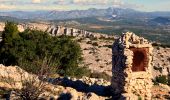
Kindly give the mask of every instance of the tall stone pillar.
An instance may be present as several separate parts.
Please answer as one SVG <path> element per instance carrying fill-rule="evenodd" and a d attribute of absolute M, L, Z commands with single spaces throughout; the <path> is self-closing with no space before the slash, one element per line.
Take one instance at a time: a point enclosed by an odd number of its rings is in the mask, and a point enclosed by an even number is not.
<path fill-rule="evenodd" d="M 142 100 L 151 100 L 151 96 L 152 78 L 152 72 L 151 74 L 152 66 L 152 52 L 153 48 L 151 44 L 145 39 L 134 34 L 135 33 L 128 32 L 126 33 L 125 33 L 118 39 L 114 42 L 112 50 L 112 74 L 113 74 L 111 83 L 113 90 L 115 94 L 120 94 L 124 95 L 125 99 L 126 100 L 138 100 L 138 98 L 142 98 Z"/>

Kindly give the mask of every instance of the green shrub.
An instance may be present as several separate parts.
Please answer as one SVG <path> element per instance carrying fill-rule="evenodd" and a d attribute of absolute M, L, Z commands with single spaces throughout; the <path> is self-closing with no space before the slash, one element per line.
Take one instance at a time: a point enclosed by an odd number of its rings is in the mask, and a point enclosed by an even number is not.
<path fill-rule="evenodd" d="M 9 95 L 10 91 L 8 90 L 6 90 L 2 88 L 0 88 L 0 99 L 10 98 L 9 97 Z"/>
<path fill-rule="evenodd" d="M 102 46 L 105 47 L 112 48 L 112 45 L 106 45 Z"/>
<path fill-rule="evenodd" d="M 157 76 L 154 81 L 155 84 L 161 83 L 164 84 L 168 84 L 168 81 L 167 76 L 163 75 L 159 75 L 161 76 Z"/>
<path fill-rule="evenodd" d="M 154 42 L 154 43 L 151 44 L 156 47 L 169 48 L 170 46 L 169 44 L 164 44 L 166 43 L 163 44 Z"/>
<path fill-rule="evenodd" d="M 111 76 L 110 76 L 104 72 L 100 73 L 101 72 L 94 72 L 92 73 L 91 73 L 89 77 L 94 78 L 101 78 L 105 80 L 110 81 L 111 80 Z"/>
<path fill-rule="evenodd" d="M 103 37 L 98 38 L 102 40 L 114 41 L 115 40 L 114 37 L 108 37 L 108 38 L 101 36 Z"/>
<path fill-rule="evenodd" d="M 170 87 L 170 73 L 168 76 L 168 84 Z"/>
<path fill-rule="evenodd" d="M 91 71 L 88 69 L 84 67 L 79 67 L 81 68 L 77 68 L 74 73 L 75 75 L 74 76 L 78 77 L 76 78 L 81 78 L 83 76 L 89 76 Z"/>
<path fill-rule="evenodd" d="M 54 71 L 55 67 L 57 67 L 59 63 L 57 62 L 58 58 L 54 55 L 59 51 L 55 51 L 55 50 L 57 46 L 53 43 L 53 39 L 46 33 L 44 33 L 40 31 L 36 31 L 26 30 L 26 31 L 22 33 L 18 33 L 18 37 L 16 38 L 11 37 L 7 35 L 6 31 L 5 29 L 4 34 L 3 40 L 2 42 L 2 46 L 0 49 L 0 62 L 6 65 L 17 65 L 21 67 L 25 70 L 29 72 L 36 73 L 46 73 L 41 70 L 40 70 L 42 66 L 44 69 L 44 71 L 48 71 L 50 72 Z M 4 40 L 5 37 L 6 40 Z M 8 39 L 11 38 L 10 40 Z M 50 70 L 51 69 L 53 70 Z"/>
<path fill-rule="evenodd" d="M 53 37 L 49 36 L 48 33 L 36 30 L 25 30 L 24 32 L 20 33 L 19 33 L 17 29 L 16 24 L 7 22 L 5 29 L 3 32 L 3 40 L 0 45 L 0 63 L 1 63 L 8 66 L 9 65 L 17 65 L 29 72 L 36 73 L 34 74 L 40 73 L 45 74 L 51 72 L 49 73 L 54 73 L 58 72 L 58 74 L 66 76 L 68 75 L 73 76 L 80 75 L 81 70 L 80 72 L 81 67 L 79 67 L 79 63 L 81 63 L 82 59 L 81 54 L 82 56 L 82 52 L 79 44 L 75 41 L 74 42 L 72 37 L 65 36 Z M 76 74 L 77 70 L 79 70 L 79 74 Z"/>
<path fill-rule="evenodd" d="M 138 100 L 142 100 L 142 97 L 140 96 L 138 96 Z"/>
<path fill-rule="evenodd" d="M 85 40 L 85 38 L 81 38 L 76 41 L 78 42 L 83 42 L 81 41 Z"/>

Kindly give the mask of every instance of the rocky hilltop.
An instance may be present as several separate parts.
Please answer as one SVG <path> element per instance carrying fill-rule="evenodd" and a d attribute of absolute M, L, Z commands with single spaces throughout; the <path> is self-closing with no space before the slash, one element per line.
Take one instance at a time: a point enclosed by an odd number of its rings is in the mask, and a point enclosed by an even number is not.
<path fill-rule="evenodd" d="M 114 39 L 114 37 L 103 34 L 90 32 L 84 30 L 72 28 L 68 27 L 51 25 L 50 23 L 30 23 L 24 24 L 22 23 L 18 25 L 19 32 L 23 32 L 26 28 L 33 29 L 44 31 L 45 31 L 49 32 L 51 36 L 56 36 L 65 35 L 79 37 L 78 39 L 80 39 L 78 41 L 83 51 L 83 56 L 85 65 L 93 71 L 91 72 L 102 72 L 106 73 L 111 76 L 111 68 L 112 54 L 111 49 Z M 153 53 L 153 65 L 154 63 L 153 70 L 153 76 L 155 77 L 159 75 L 168 75 L 166 74 L 170 73 L 170 50 L 169 48 L 155 47 Z M 0 22 L 0 31 L 3 31 L 5 24 L 5 23 Z M 93 38 L 97 38 L 97 40 L 95 39 L 91 39 Z"/>
<path fill-rule="evenodd" d="M 92 73 L 97 73 L 101 74 L 105 73 L 106 74 L 110 77 L 112 76 L 112 45 L 114 41 L 114 38 L 107 35 L 100 34 L 78 29 L 65 27 L 61 26 L 54 26 L 50 24 L 46 24 L 42 23 L 41 24 L 35 23 L 30 23 L 26 24 L 19 24 L 18 27 L 20 32 L 21 32 L 28 28 L 31 29 L 35 29 L 43 31 L 49 32 L 51 36 L 58 36 L 63 35 L 74 36 L 76 41 L 79 43 L 83 52 L 83 63 L 84 63 L 86 67 L 90 69 Z M 51 79 L 46 79 L 45 83 L 47 84 L 47 87 L 44 87 L 45 92 L 42 95 L 46 94 L 51 97 L 58 98 L 63 94 L 67 94 L 71 95 L 72 100 L 104 100 L 110 98 L 111 94 L 110 87 L 110 80 L 105 81 L 107 80 L 101 79 L 84 77 L 80 79 L 73 78 L 67 77 L 63 78 L 63 77 L 59 78 Z M 6 67 L 2 65 L 0 65 L 0 87 L 5 88 L 14 88 L 21 89 L 23 86 L 22 82 L 19 82 L 23 80 L 20 76 L 21 72 L 23 74 L 26 79 L 30 79 L 30 77 L 34 77 L 30 80 L 34 79 L 38 82 L 42 81 L 36 76 L 28 73 L 16 66 L 10 66 Z M 155 77 L 161 75 L 168 75 L 170 71 L 170 50 L 169 48 L 155 47 L 154 46 L 153 59 L 152 75 Z M 161 88 L 159 87 L 153 87 L 152 91 L 155 97 L 159 94 L 163 95 L 168 94 L 170 88 L 162 84 Z M 17 82 L 16 83 L 11 85 L 3 81 L 9 78 L 13 80 Z M 4 23 L 0 23 L 0 31 L 4 31 L 3 30 L 5 24 Z M 161 93 L 157 92 L 163 88 L 166 90 Z M 136 41 L 139 42 L 141 41 Z"/>
<path fill-rule="evenodd" d="M 39 98 L 43 98 L 47 100 L 53 99 L 58 100 L 103 100 L 107 99 L 106 94 L 105 94 L 107 89 L 109 89 L 108 87 L 110 84 L 110 82 L 105 81 L 102 79 L 94 79 L 86 77 L 81 78 L 83 79 L 69 78 L 65 78 L 47 79 L 46 81 L 42 81 L 38 76 L 31 74 L 28 73 L 17 66 L 8 66 L 0 65 L 0 88 L 10 89 L 14 90 L 10 93 L 10 100 L 19 100 L 19 94 L 16 94 L 17 91 L 15 90 L 27 89 L 24 87 L 31 88 L 34 86 L 27 87 L 24 82 L 32 82 L 31 84 L 36 86 L 39 88 L 37 89 L 42 89 L 41 94 L 40 92 Z M 30 92 L 29 90 L 26 91 Z M 42 88 L 39 87 L 41 86 Z"/>
<path fill-rule="evenodd" d="M 39 30 L 50 33 L 51 36 L 56 36 L 65 35 L 77 37 L 93 38 L 99 38 L 103 37 L 107 38 L 112 37 L 105 34 L 91 32 L 84 30 L 73 28 L 61 26 L 58 26 L 47 23 L 25 23 L 27 24 L 23 23 L 19 23 L 21 24 L 18 24 L 18 29 L 21 33 L 22 32 L 26 29 L 32 29 Z M 0 23 L 0 31 L 3 31 L 5 25 L 4 23 Z"/>

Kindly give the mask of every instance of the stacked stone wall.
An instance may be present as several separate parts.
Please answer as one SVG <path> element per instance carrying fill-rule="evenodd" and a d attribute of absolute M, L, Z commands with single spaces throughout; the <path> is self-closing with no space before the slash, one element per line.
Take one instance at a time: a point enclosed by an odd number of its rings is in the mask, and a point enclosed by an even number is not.
<path fill-rule="evenodd" d="M 113 91 L 117 94 L 129 94 L 127 95 L 126 95 L 126 99 L 131 100 L 135 100 L 134 97 L 141 97 L 142 99 L 151 100 L 151 96 L 152 78 L 152 55 L 153 57 L 152 52 L 153 48 L 151 44 L 145 39 L 141 37 L 136 36 L 134 33 L 128 32 L 124 34 L 113 44 L 112 55 L 112 72 L 113 74 L 112 81 L 111 85 L 112 83 Z M 136 56 L 138 57 L 136 57 L 135 52 L 139 52 L 142 53 Z"/>

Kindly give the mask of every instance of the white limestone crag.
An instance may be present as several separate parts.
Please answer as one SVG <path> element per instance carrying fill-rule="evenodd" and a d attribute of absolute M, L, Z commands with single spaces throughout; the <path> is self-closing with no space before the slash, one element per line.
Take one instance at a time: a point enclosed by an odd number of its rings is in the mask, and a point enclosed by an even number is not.
<path fill-rule="evenodd" d="M 111 37 L 105 34 L 91 32 L 84 30 L 74 28 L 61 26 L 53 25 L 49 23 L 20 23 L 16 26 L 18 26 L 18 30 L 21 32 L 22 32 L 27 29 L 36 30 L 38 30 L 50 33 L 51 36 L 56 36 L 65 35 L 77 37 L 93 38 L 99 38 L 103 37 L 107 38 Z M 3 31 L 5 26 L 5 23 L 0 23 L 0 31 Z"/>

